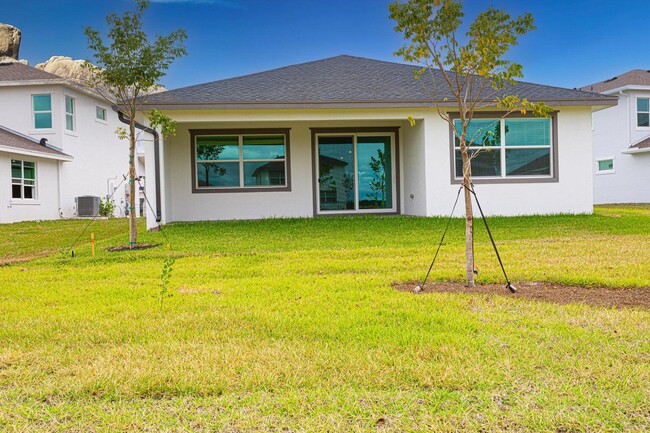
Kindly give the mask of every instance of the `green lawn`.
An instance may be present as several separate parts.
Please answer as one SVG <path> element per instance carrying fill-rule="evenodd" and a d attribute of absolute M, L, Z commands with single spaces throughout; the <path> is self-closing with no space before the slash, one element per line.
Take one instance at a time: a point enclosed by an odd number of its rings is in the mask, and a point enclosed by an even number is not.
<path fill-rule="evenodd" d="M 609 309 L 578 305 L 559 305 L 495 296 L 452 294 L 416 295 L 394 291 L 390 283 L 422 279 L 444 228 L 444 218 L 360 217 L 175 224 L 158 233 L 142 233 L 140 241 L 163 244 L 151 250 L 109 253 L 104 249 L 128 242 L 126 220 L 95 221 L 83 235 L 72 258 L 68 249 L 88 222 L 65 221 L 0 225 L 0 300 L 0 432 L 168 431 L 173 432 L 264 432 L 449 431 L 643 432 L 650 430 L 650 310 Z M 489 221 L 512 281 L 551 281 L 570 285 L 650 288 L 650 206 L 613 206 L 598 208 L 595 215 L 539 217 L 493 218 Z M 454 220 L 431 279 L 463 281 L 463 220 Z M 477 220 L 478 282 L 500 282 L 502 277 L 485 233 Z M 157 297 L 167 238 L 176 261 L 168 297 L 161 313 Z M 90 256 L 89 232 L 97 238 L 97 257 Z"/>

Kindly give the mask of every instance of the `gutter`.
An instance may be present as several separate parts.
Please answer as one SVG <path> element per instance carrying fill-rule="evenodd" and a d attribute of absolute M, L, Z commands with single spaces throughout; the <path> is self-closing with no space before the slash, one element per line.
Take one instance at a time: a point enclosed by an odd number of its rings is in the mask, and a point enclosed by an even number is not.
<path fill-rule="evenodd" d="M 74 158 L 71 156 L 63 153 L 57 154 L 48 153 L 8 146 L 0 145 L 0 152 L 15 153 L 13 154 L 23 155 L 42 158 L 68 162 L 73 161 Z"/>
<path fill-rule="evenodd" d="M 631 154 L 646 153 L 650 152 L 650 148 L 629 148 L 622 151 L 620 152 L 623 154 Z"/>
<path fill-rule="evenodd" d="M 160 223 L 162 219 L 161 206 L 160 170 L 160 146 L 159 135 L 157 131 L 141 124 L 136 121 L 134 126 L 144 132 L 152 134 L 154 137 L 154 158 L 155 180 L 156 218 L 156 222 Z M 129 119 L 120 111 L 116 107 L 112 107 L 118 114 L 118 119 L 125 124 L 130 125 Z"/>
<path fill-rule="evenodd" d="M 178 110 L 239 109 L 243 110 L 254 109 L 364 109 L 408 108 L 434 107 L 436 101 L 420 100 L 395 100 L 373 101 L 351 100 L 342 100 L 338 101 L 273 101 L 269 102 L 249 101 L 205 102 L 148 102 L 143 104 L 143 108 L 155 108 L 170 111 Z M 542 101 L 551 106 L 615 106 L 618 102 L 618 96 L 601 96 L 591 98 L 565 99 L 529 100 L 534 103 Z M 454 108 L 458 106 L 454 103 L 438 101 L 438 106 L 446 108 Z M 489 109 L 496 109 L 496 103 L 480 108 Z"/>

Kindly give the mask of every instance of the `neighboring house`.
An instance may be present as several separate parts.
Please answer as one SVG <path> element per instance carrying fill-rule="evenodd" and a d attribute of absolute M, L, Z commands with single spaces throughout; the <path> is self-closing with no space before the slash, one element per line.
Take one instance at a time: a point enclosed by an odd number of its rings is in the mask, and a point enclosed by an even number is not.
<path fill-rule="evenodd" d="M 15 159 L 30 167 L 28 171 L 34 175 L 35 187 L 32 192 L 19 198 L 8 194 L 9 189 L 3 189 L 0 195 L 0 223 L 26 220 L 68 218 L 77 216 L 76 198 L 80 196 L 94 196 L 105 197 L 115 192 L 116 214 L 125 215 L 126 186 L 122 176 L 128 173 L 128 143 L 118 139 L 115 133 L 116 128 L 124 125 L 105 100 L 87 88 L 55 75 L 17 62 L 0 64 L 0 125 L 12 134 L 24 137 L 30 137 L 38 142 L 45 138 L 48 147 L 40 146 L 40 150 L 55 149 L 66 156 L 59 158 L 62 162 L 55 171 L 52 159 L 45 159 L 40 151 L 33 155 L 25 154 L 23 159 Z M 10 172 L 11 162 L 7 152 L 0 143 L 4 158 L 0 170 L 0 176 Z M 144 174 L 144 154 L 142 150 L 138 156 L 138 173 Z M 1 177 L 0 185 L 9 185 L 10 177 Z M 56 203 L 56 211 L 52 213 L 52 203 Z"/>
<path fill-rule="evenodd" d="M 593 130 L 594 158 L 593 162 L 594 180 L 594 200 L 596 204 L 615 203 L 650 203 L 650 70 L 633 70 L 613 78 L 583 87 L 582 90 L 597 92 L 619 99 L 617 105 L 594 113 L 593 118 Z"/>
<path fill-rule="evenodd" d="M 429 77 L 425 74 L 420 81 L 414 79 L 415 66 L 348 56 L 340 56 L 249 75 L 167 91 L 148 97 L 146 108 L 158 108 L 177 121 L 177 134 L 156 146 L 146 145 L 147 161 L 155 161 L 161 169 L 156 173 L 155 164 L 147 163 L 148 194 L 158 215 L 148 214 L 149 228 L 161 222 L 278 217 L 308 217 L 324 215 L 373 213 L 415 215 L 444 215 L 450 212 L 459 188 L 461 161 L 449 128 L 431 105 Z M 522 82 L 506 90 L 534 101 L 544 101 L 556 110 L 550 119 L 515 114 L 495 125 L 492 120 L 500 113 L 488 109 L 477 113 L 471 129 L 483 129 L 484 139 L 492 140 L 492 150 L 474 159 L 474 181 L 483 208 L 488 214 L 510 215 L 564 213 L 591 213 L 593 202 L 591 163 L 591 111 L 615 105 L 615 98 L 599 94 Z M 448 96 L 441 91 L 440 100 L 454 113 L 454 104 L 441 99 Z M 495 126 L 497 134 L 486 134 L 485 128 Z M 276 175 L 260 175 L 270 166 Z M 409 126 L 408 115 L 417 120 L 415 126 Z"/>
<path fill-rule="evenodd" d="M 59 217 L 60 179 L 63 165 L 72 163 L 72 157 L 49 145 L 45 140 L 41 142 L 30 137 L 0 126 L 0 204 L 0 222 L 11 222 L 42 219 L 55 219 Z"/>

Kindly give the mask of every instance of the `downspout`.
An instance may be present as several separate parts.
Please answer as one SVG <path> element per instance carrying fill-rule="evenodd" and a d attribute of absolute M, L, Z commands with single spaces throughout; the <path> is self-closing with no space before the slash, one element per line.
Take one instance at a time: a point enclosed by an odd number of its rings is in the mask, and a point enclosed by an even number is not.
<path fill-rule="evenodd" d="M 60 218 L 64 218 L 64 217 L 61 205 L 61 166 L 63 162 L 61 161 L 57 161 L 57 194 L 58 210 L 59 216 Z"/>
<path fill-rule="evenodd" d="M 154 159 L 155 181 L 156 216 L 156 222 L 160 223 L 162 219 L 161 206 L 160 170 L 160 145 L 158 132 L 154 129 L 148 127 L 136 122 L 135 126 L 139 129 L 154 136 Z M 117 111 L 119 120 L 123 123 L 128 125 L 130 123 L 127 117 L 115 107 L 112 108 Z"/>

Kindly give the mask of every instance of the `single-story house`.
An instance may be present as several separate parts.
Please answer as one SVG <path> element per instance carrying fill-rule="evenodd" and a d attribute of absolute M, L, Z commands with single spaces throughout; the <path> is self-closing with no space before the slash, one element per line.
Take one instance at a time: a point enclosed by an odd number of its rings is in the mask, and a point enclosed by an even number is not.
<path fill-rule="evenodd" d="M 177 134 L 146 146 L 147 162 L 147 194 L 155 209 L 147 218 L 150 229 L 161 222 L 282 217 L 306 217 L 374 213 L 431 216 L 448 214 L 456 197 L 461 175 L 459 153 L 449 125 L 440 118 L 432 104 L 430 76 L 414 79 L 415 66 L 344 55 L 243 76 L 166 91 L 146 98 L 145 108 L 157 108 L 177 121 Z M 543 101 L 556 110 L 550 119 L 515 115 L 495 123 L 492 119 L 501 115 L 494 106 L 477 113 L 471 127 L 475 132 L 488 125 L 496 125 L 490 152 L 481 153 L 473 162 L 474 182 L 484 209 L 490 215 L 509 215 L 593 212 L 591 125 L 592 111 L 615 105 L 616 98 L 589 92 L 521 82 L 505 91 L 533 101 Z M 452 115 L 457 108 L 447 99 L 450 95 L 439 89 L 438 100 Z M 408 117 L 416 119 L 411 127 Z"/>

